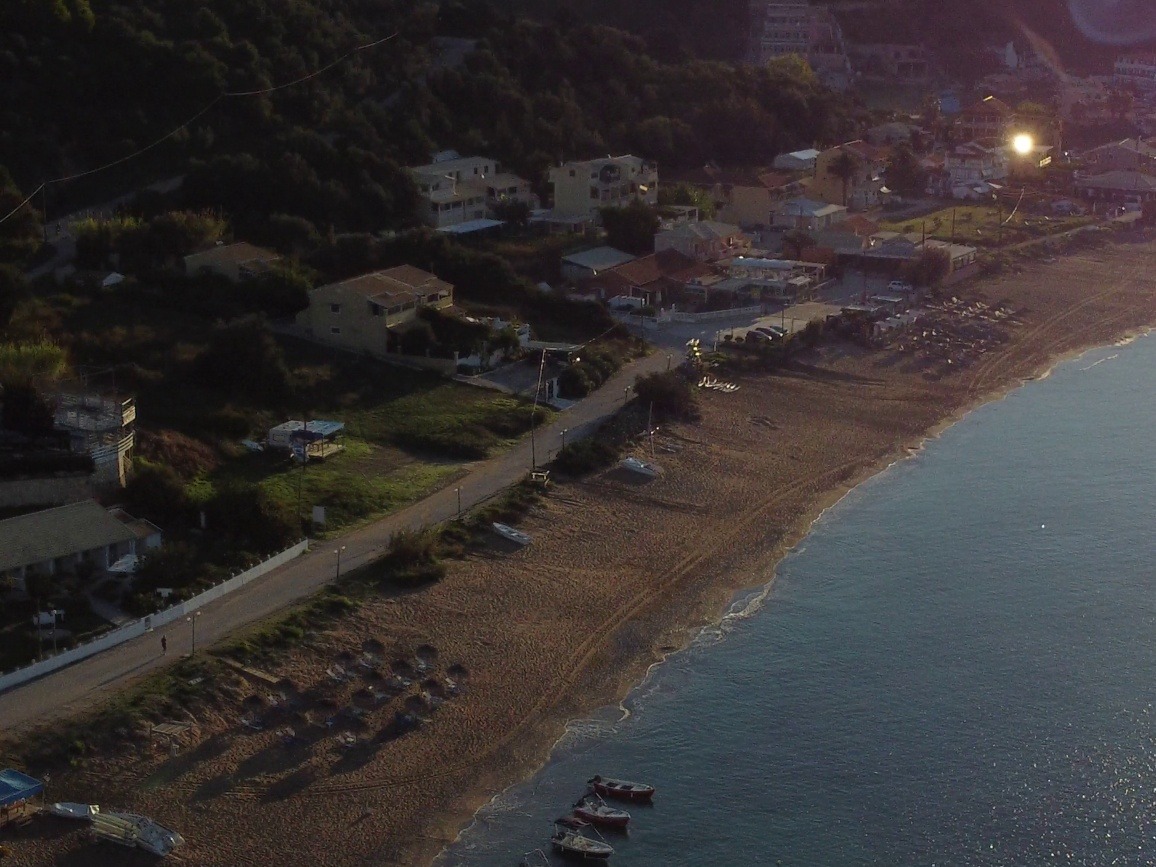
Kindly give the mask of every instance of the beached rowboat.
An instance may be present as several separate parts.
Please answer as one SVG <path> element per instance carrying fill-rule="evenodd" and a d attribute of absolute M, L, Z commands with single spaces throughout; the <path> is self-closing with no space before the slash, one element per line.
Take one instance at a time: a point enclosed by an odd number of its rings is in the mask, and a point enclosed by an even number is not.
<path fill-rule="evenodd" d="M 493 522 L 492 527 L 494 532 L 506 539 L 523 546 L 530 544 L 532 540 L 529 535 L 505 524 L 497 522 Z"/>
<path fill-rule="evenodd" d="M 613 848 L 607 843 L 587 837 L 577 831 L 560 825 L 556 825 L 554 834 L 551 838 L 551 843 L 556 851 L 563 857 L 571 860 L 598 861 L 603 861 L 613 854 Z"/>
<path fill-rule="evenodd" d="M 588 782 L 599 795 L 616 799 L 637 802 L 649 802 L 653 797 L 655 790 L 653 786 L 623 780 L 604 778 L 596 775 Z"/>
<path fill-rule="evenodd" d="M 68 802 L 59 802 L 48 805 L 45 809 L 53 815 L 65 818 L 87 821 L 91 821 L 100 810 L 100 806 Z"/>
<path fill-rule="evenodd" d="M 658 476 L 659 472 L 658 468 L 653 464 L 647 462 L 635 457 L 626 457 L 619 463 L 623 468 L 650 477 L 654 477 Z"/>
<path fill-rule="evenodd" d="M 598 795 L 584 798 L 574 807 L 573 812 L 575 816 L 593 825 L 597 826 L 621 829 L 626 827 L 630 820 L 630 814 L 623 810 L 609 806 Z"/>

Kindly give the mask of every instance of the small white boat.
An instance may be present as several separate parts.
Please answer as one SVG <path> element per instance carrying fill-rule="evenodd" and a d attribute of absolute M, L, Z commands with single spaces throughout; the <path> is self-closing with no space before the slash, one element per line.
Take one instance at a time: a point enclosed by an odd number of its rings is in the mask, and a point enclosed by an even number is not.
<path fill-rule="evenodd" d="M 100 812 L 99 806 L 69 802 L 57 802 L 49 805 L 45 808 L 50 814 L 64 818 L 86 821 L 92 821 L 93 817 Z"/>
<path fill-rule="evenodd" d="M 180 834 L 162 826 L 150 819 L 136 814 L 108 812 L 95 814 L 92 819 L 93 826 L 92 831 L 96 837 L 126 846 L 139 848 L 158 856 L 166 856 L 185 842 Z"/>
<path fill-rule="evenodd" d="M 532 541 L 529 535 L 503 523 L 495 522 L 492 525 L 494 532 L 506 539 L 522 546 L 529 545 Z"/>
<path fill-rule="evenodd" d="M 626 457 L 619 463 L 623 468 L 649 477 L 656 477 L 660 474 L 658 467 L 651 463 L 647 462 L 635 457 Z"/>

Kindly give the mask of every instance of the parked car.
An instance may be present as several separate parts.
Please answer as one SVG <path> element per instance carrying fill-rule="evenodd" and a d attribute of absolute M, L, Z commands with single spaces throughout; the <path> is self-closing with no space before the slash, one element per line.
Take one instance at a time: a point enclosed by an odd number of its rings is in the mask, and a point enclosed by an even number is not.
<path fill-rule="evenodd" d="M 780 339 L 783 335 L 772 327 L 767 327 L 756 327 L 754 331 L 768 339 L 775 340 Z"/>
<path fill-rule="evenodd" d="M 783 327 L 774 325 L 766 326 L 769 330 L 780 337 L 784 337 L 789 334 L 789 330 Z"/>
<path fill-rule="evenodd" d="M 906 281 L 900 280 L 891 280 L 888 285 L 887 288 L 889 292 L 903 293 L 907 293 L 913 290 L 912 284 Z"/>

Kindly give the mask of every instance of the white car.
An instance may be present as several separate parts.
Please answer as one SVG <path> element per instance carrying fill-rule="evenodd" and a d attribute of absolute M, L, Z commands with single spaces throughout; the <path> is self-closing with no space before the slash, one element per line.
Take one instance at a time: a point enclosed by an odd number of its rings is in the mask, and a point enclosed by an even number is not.
<path fill-rule="evenodd" d="M 906 281 L 900 280 L 894 280 L 889 282 L 887 289 L 890 292 L 904 293 L 911 292 L 913 288 L 912 284 Z"/>

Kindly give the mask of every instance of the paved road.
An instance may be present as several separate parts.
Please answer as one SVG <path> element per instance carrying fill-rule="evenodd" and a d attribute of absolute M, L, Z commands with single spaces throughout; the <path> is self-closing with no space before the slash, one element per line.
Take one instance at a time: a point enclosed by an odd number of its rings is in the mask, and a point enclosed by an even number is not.
<path fill-rule="evenodd" d="M 667 353 L 660 351 L 627 366 L 595 393 L 557 416 L 556 420 L 502 455 L 474 465 L 470 473 L 455 484 L 385 518 L 338 539 L 316 544 L 311 552 L 203 608 L 196 625 L 197 646 L 206 647 L 286 607 L 335 579 L 338 565 L 334 550 L 342 545 L 341 571 L 361 566 L 382 554 L 393 534 L 447 520 L 457 515 L 457 487 L 461 488 L 462 504 L 466 509 L 525 477 L 531 466 L 532 449 L 536 450 L 538 465 L 547 462 L 560 448 L 562 431 L 566 428 L 568 441 L 586 436 L 624 404 L 627 390 L 639 375 L 667 369 Z M 13 732 L 84 710 L 137 678 L 173 663 L 191 649 L 191 627 L 184 623 L 176 623 L 0 695 L 0 732 Z M 168 636 L 168 656 L 160 656 L 160 636 Z"/>

